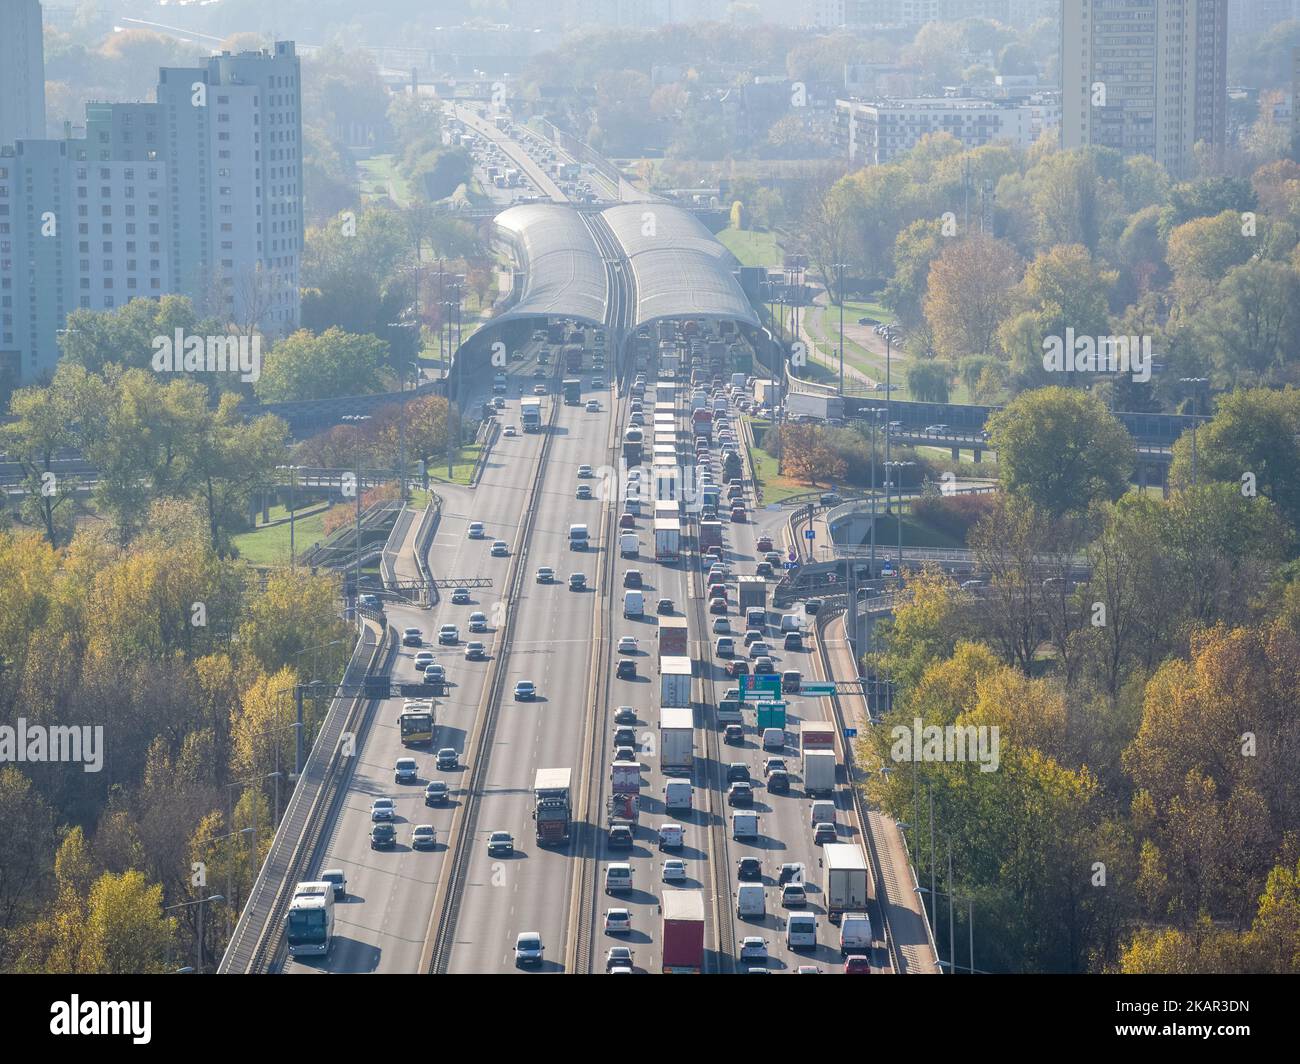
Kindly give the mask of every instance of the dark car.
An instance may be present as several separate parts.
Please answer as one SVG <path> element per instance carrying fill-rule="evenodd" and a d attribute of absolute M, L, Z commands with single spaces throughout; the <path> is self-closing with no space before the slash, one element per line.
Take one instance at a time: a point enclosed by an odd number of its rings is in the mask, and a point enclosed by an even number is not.
<path fill-rule="evenodd" d="M 764 577 L 770 577 L 774 575 L 773 565 L 765 561 L 759 563 L 756 567 L 756 575 Z"/>
<path fill-rule="evenodd" d="M 790 786 L 788 773 L 782 770 L 776 770 L 771 773 L 767 780 L 767 787 L 770 793 L 775 793 L 785 794 L 790 792 Z"/>
<path fill-rule="evenodd" d="M 751 856 L 740 859 L 737 863 L 737 878 L 743 882 L 761 881 L 762 876 L 762 868 L 760 860 Z"/>
<path fill-rule="evenodd" d="M 642 573 L 638 570 L 628 570 L 624 573 L 623 584 L 623 588 L 638 589 L 643 588 L 643 578 Z"/>
<path fill-rule="evenodd" d="M 633 660 L 624 659 L 617 662 L 616 675 L 617 679 L 635 679 L 637 675 L 636 664 Z"/>
<path fill-rule="evenodd" d="M 783 649 L 788 650 L 799 650 L 803 649 L 802 636 L 800 632 L 789 632 L 784 636 L 783 643 Z"/>
<path fill-rule="evenodd" d="M 750 667 L 748 662 L 742 659 L 734 659 L 727 664 L 726 669 L 726 673 L 729 677 L 733 677 L 750 674 Z"/>
<path fill-rule="evenodd" d="M 620 706 L 616 712 L 614 718 L 615 723 L 621 725 L 635 725 L 638 719 L 635 709 L 629 706 Z"/>
<path fill-rule="evenodd" d="M 432 781 L 426 785 L 424 795 L 425 805 L 443 804 L 447 801 L 449 792 L 448 785 L 443 781 Z"/>
<path fill-rule="evenodd" d="M 843 501 L 841 496 L 837 493 L 833 492 L 830 492 L 821 494 L 819 501 L 822 506 L 837 506 Z"/>
<path fill-rule="evenodd" d="M 729 724 L 725 726 L 724 735 L 724 742 L 731 744 L 737 744 L 743 742 L 744 731 L 742 725 L 738 724 Z"/>
<path fill-rule="evenodd" d="M 726 775 L 726 780 L 728 783 L 739 782 L 749 782 L 751 778 L 747 764 L 743 762 L 733 762 L 728 765 Z"/>
<path fill-rule="evenodd" d="M 616 747 L 634 747 L 636 743 L 635 730 L 630 727 L 620 727 L 615 729 L 613 736 L 613 745 Z"/>
<path fill-rule="evenodd" d="M 740 506 L 736 506 L 731 509 L 730 516 L 730 521 L 737 523 L 743 523 L 746 519 L 746 512 L 744 508 Z"/>
<path fill-rule="evenodd" d="M 607 839 L 608 845 L 612 848 L 631 849 L 634 843 L 634 837 L 632 829 L 629 825 L 620 823 L 609 826 Z"/>
<path fill-rule="evenodd" d="M 804 604 L 806 614 L 814 615 L 818 613 L 822 605 L 822 600 L 813 598 L 815 599 L 808 599 Z"/>
<path fill-rule="evenodd" d="M 459 760 L 458 752 L 451 748 L 444 748 L 439 750 L 436 756 L 436 767 L 440 770 L 449 770 L 454 769 L 458 766 Z"/>
<path fill-rule="evenodd" d="M 672 599 L 666 598 L 660 598 L 657 603 L 657 612 L 661 614 L 671 614 L 674 608 Z"/>
<path fill-rule="evenodd" d="M 778 885 L 782 886 L 789 882 L 802 882 L 803 878 L 803 866 L 797 863 L 783 863 L 780 867 L 778 877 Z"/>
<path fill-rule="evenodd" d="M 731 784 L 728 790 L 727 799 L 728 804 L 734 806 L 752 806 L 754 799 L 753 788 L 751 784 L 743 782 L 737 782 Z"/>
<path fill-rule="evenodd" d="M 813 842 L 818 845 L 835 842 L 837 838 L 836 828 L 834 823 L 826 822 L 815 824 Z"/>
<path fill-rule="evenodd" d="M 385 821 L 373 824 L 370 833 L 370 844 L 372 849 L 387 848 L 394 848 L 396 839 L 396 831 L 393 823 Z"/>

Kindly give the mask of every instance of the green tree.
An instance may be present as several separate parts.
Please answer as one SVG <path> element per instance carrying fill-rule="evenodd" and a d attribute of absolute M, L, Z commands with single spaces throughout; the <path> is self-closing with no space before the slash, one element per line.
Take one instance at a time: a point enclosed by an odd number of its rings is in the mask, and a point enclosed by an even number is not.
<path fill-rule="evenodd" d="M 337 328 L 330 328 L 318 336 L 301 329 L 275 345 L 267 357 L 262 374 L 254 387 L 262 402 L 332 398 L 370 393 L 378 390 L 384 385 L 379 371 L 387 353 L 385 344 L 374 336 L 348 334 Z"/>
<path fill-rule="evenodd" d="M 915 360 L 908 366 L 907 379 L 909 391 L 914 399 L 921 402 L 944 403 L 949 402 L 950 386 L 952 375 L 950 363 L 939 360 Z"/>
<path fill-rule="evenodd" d="M 933 332 L 936 347 L 941 355 L 952 360 L 971 355 L 994 354 L 998 328 L 1010 305 L 1013 289 L 1019 279 L 1020 260 L 1010 246 L 995 238 L 977 232 L 958 242 L 950 242 L 931 264 L 924 305 L 925 317 Z"/>

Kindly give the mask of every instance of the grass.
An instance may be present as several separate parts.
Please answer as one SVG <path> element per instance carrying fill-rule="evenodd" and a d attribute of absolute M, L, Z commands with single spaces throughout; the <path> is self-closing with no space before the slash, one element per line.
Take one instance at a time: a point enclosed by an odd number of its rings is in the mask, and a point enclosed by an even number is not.
<path fill-rule="evenodd" d="M 914 519 L 910 515 L 902 518 L 904 551 L 908 547 L 935 548 L 961 548 L 965 546 L 962 541 L 935 528 L 925 522 Z M 898 534 L 898 523 L 896 517 L 879 514 L 876 521 L 876 544 L 878 556 L 886 555 L 891 545 L 897 550 Z"/>
<path fill-rule="evenodd" d="M 825 485 L 816 486 L 798 481 L 793 478 L 777 475 L 777 460 L 775 456 L 756 445 L 750 451 L 754 477 L 762 488 L 764 504 L 778 503 L 792 496 L 809 492 Z"/>
<path fill-rule="evenodd" d="M 739 230 L 729 227 L 717 233 L 717 238 L 744 266 L 779 266 L 783 259 L 783 253 L 775 238 L 771 233 L 752 230 Z"/>
<path fill-rule="evenodd" d="M 481 445 L 475 443 L 462 448 L 461 454 L 452 466 L 452 475 L 449 479 L 446 475 L 446 462 L 430 463 L 429 468 L 430 480 L 445 483 L 453 483 L 467 486 L 482 449 Z"/>
<path fill-rule="evenodd" d="M 255 565 L 271 566 L 276 565 L 285 566 L 289 565 L 290 524 L 286 523 L 266 526 L 233 537 L 234 544 L 244 559 Z M 299 518 L 294 522 L 294 545 L 299 555 L 314 543 L 324 539 L 324 510 L 313 515 Z M 271 514 L 273 521 L 278 516 L 288 516 L 283 507 L 272 507 Z"/>
<path fill-rule="evenodd" d="M 411 196 L 409 185 L 396 169 L 393 154 L 380 154 L 358 162 L 358 168 L 361 174 L 361 191 L 363 196 L 389 196 L 389 187 L 391 182 L 392 197 L 399 207 L 409 203 Z"/>

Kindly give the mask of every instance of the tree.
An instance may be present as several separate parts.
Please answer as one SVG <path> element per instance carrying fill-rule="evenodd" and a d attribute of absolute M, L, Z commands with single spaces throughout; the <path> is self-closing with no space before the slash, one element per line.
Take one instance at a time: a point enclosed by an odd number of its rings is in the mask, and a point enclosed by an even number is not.
<path fill-rule="evenodd" d="M 1279 262 L 1253 261 L 1231 268 L 1197 315 L 1197 323 L 1209 343 L 1215 369 L 1235 385 L 1242 378 L 1263 382 L 1282 371 L 1300 344 L 1300 275 L 1289 265 Z"/>
<path fill-rule="evenodd" d="M 161 974 L 168 971 L 167 960 L 175 929 L 173 920 L 162 913 L 162 887 L 156 884 L 150 885 L 140 872 L 129 871 L 120 875 L 106 874 L 98 879 L 91 890 L 87 903 L 85 938 L 78 972 L 101 974 Z"/>
<path fill-rule="evenodd" d="M 1099 336 L 1108 332 L 1108 296 L 1118 277 L 1115 271 L 1098 268 L 1087 248 L 1079 244 L 1055 246 L 1039 254 L 1026 269 L 1018 294 L 1026 306 L 1040 310 L 1049 321 L 1055 335 L 1064 336 L 1066 328 L 1072 328 L 1077 335 Z"/>
<path fill-rule="evenodd" d="M 1024 393 L 988 420 L 991 445 L 998 455 L 1000 480 L 1005 489 L 1037 504 L 1056 517 L 1068 513 L 1084 514 L 1097 501 L 1117 498 L 1126 491 L 1134 459 L 1133 441 L 1120 423 L 1093 397 L 1058 385 Z"/>
<path fill-rule="evenodd" d="M 941 356 L 954 360 L 969 355 L 986 355 L 994 353 L 998 326 L 1007 313 L 1013 288 L 1019 279 L 1020 260 L 1011 247 L 998 239 L 979 233 L 949 244 L 931 264 L 924 306 L 925 316 L 933 332 L 936 346 Z"/>
<path fill-rule="evenodd" d="M 275 345 L 267 356 L 265 367 L 254 388 L 262 402 L 332 398 L 370 393 L 382 388 L 380 370 L 387 353 L 385 345 L 377 337 L 347 333 L 337 328 L 330 328 L 318 336 L 301 329 Z"/>
<path fill-rule="evenodd" d="M 943 224 L 940 220 L 919 219 L 901 231 L 895 241 L 894 258 L 894 273 L 885 291 L 884 301 L 893 311 L 899 322 L 909 329 L 920 323 L 923 317 L 922 306 L 931 265 L 941 252 L 944 238 L 942 234 Z"/>
<path fill-rule="evenodd" d="M 52 856 L 57 842 L 53 809 L 34 788 L 30 779 L 12 766 L 0 767 L 0 946 L 16 926 L 30 918 L 37 912 L 46 877 L 54 870 Z"/>
<path fill-rule="evenodd" d="M 1232 211 L 1224 211 L 1214 216 L 1194 218 L 1174 228 L 1168 236 L 1167 258 L 1177 280 L 1186 284 L 1190 279 L 1217 282 L 1233 267 L 1248 261 L 1256 250 L 1257 241 L 1244 235 L 1240 213 Z"/>
<path fill-rule="evenodd" d="M 815 486 L 822 483 L 832 483 L 843 478 L 846 467 L 845 461 L 836 454 L 830 444 L 826 429 L 819 425 L 808 423 L 787 423 L 780 427 L 780 443 L 784 470 L 787 475 Z"/>
<path fill-rule="evenodd" d="M 948 403 L 951 378 L 951 367 L 948 363 L 938 360 L 915 360 L 908 366 L 907 377 L 908 387 L 913 399 L 921 402 Z"/>

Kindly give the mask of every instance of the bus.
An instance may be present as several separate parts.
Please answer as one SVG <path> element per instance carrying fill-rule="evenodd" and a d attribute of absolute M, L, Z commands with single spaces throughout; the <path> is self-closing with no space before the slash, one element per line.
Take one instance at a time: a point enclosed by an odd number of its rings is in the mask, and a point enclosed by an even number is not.
<path fill-rule="evenodd" d="M 328 955 L 331 949 L 334 926 L 334 886 L 331 882 L 313 881 L 298 883 L 285 920 L 285 930 L 288 950 L 291 955 Z"/>
<path fill-rule="evenodd" d="M 409 702 L 399 716 L 401 740 L 404 745 L 431 744 L 433 739 L 434 721 L 433 706 L 431 702 Z"/>

